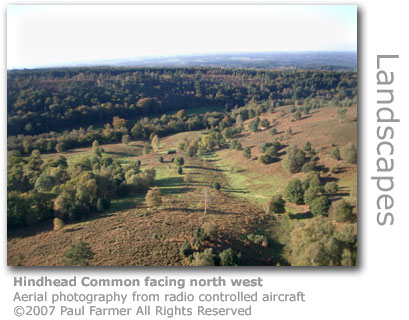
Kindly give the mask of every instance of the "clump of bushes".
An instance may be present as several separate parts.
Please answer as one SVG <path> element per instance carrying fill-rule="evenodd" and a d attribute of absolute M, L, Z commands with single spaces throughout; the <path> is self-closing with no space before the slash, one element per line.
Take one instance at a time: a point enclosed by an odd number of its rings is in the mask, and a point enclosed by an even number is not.
<path fill-rule="evenodd" d="M 215 256 L 213 253 L 212 248 L 208 248 L 201 252 L 194 252 L 193 255 L 192 260 L 190 264 L 192 266 L 214 266 L 215 264 Z"/>
<path fill-rule="evenodd" d="M 154 187 L 148 191 L 145 197 L 145 200 L 148 206 L 152 208 L 160 206 L 162 203 L 162 198 L 160 189 L 156 187 Z"/>
<path fill-rule="evenodd" d="M 229 248 L 230 249 L 226 249 L 219 254 L 220 261 L 220 265 L 223 266 L 237 266 L 238 264 L 238 257 L 236 253 L 233 249 Z"/>

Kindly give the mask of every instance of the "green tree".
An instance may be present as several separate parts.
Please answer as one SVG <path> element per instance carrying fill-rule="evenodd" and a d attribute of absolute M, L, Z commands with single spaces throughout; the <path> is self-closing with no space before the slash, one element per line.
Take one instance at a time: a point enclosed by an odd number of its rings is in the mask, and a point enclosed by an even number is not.
<path fill-rule="evenodd" d="M 355 145 L 351 143 L 348 144 L 342 148 L 341 153 L 341 158 L 348 163 L 355 164 L 357 163 L 357 150 Z"/>
<path fill-rule="evenodd" d="M 330 202 L 327 196 L 320 196 L 311 201 L 310 210 L 313 215 L 316 216 L 320 215 L 325 216 L 327 215 L 330 207 Z"/>
<path fill-rule="evenodd" d="M 243 149 L 243 153 L 242 153 L 244 158 L 249 159 L 251 158 L 251 149 L 248 147 L 247 147 Z"/>
<path fill-rule="evenodd" d="M 123 135 L 122 138 L 122 144 L 126 144 L 126 145 L 130 143 L 131 139 L 130 141 L 130 136 L 126 134 L 127 135 Z"/>
<path fill-rule="evenodd" d="M 340 152 L 339 148 L 337 147 L 336 147 L 331 151 L 330 155 L 331 157 L 337 160 L 340 160 L 341 159 Z"/>
<path fill-rule="evenodd" d="M 233 249 L 229 248 L 224 250 L 219 254 L 220 260 L 220 265 L 223 266 L 237 266 L 238 264 L 238 257 L 236 253 Z"/>
<path fill-rule="evenodd" d="M 192 266 L 213 266 L 215 265 L 214 261 L 214 257 L 213 253 L 212 248 L 208 248 L 201 252 L 197 252 L 193 253 L 193 259 L 191 263 Z"/>
<path fill-rule="evenodd" d="M 288 201 L 297 204 L 303 204 L 304 202 L 304 190 L 301 181 L 298 179 L 293 179 L 288 182 L 288 183 L 284 191 L 284 195 Z"/>
<path fill-rule="evenodd" d="M 297 110 L 293 115 L 293 119 L 297 121 L 300 120 L 301 120 L 302 116 L 301 112 L 299 111 L 301 110 Z"/>
<path fill-rule="evenodd" d="M 260 122 L 260 126 L 264 128 L 268 128 L 270 125 L 270 123 L 268 119 L 262 119 Z"/>
<path fill-rule="evenodd" d="M 283 167 L 290 173 L 295 173 L 301 171 L 302 167 L 306 161 L 306 159 L 304 151 L 300 150 L 296 145 L 291 145 L 293 146 L 288 147 L 287 151 L 282 163 Z"/>
<path fill-rule="evenodd" d="M 184 165 L 185 161 L 184 163 L 184 158 L 182 157 L 177 157 L 174 159 L 174 163 L 175 165 L 180 167 Z"/>
<path fill-rule="evenodd" d="M 284 213 L 285 211 L 285 203 L 286 203 L 281 194 L 277 194 L 279 195 L 274 195 L 269 202 L 268 207 L 268 212 L 273 213 Z"/>
<path fill-rule="evenodd" d="M 335 230 L 330 220 L 322 216 L 318 216 L 300 223 L 291 231 L 290 238 L 290 244 L 289 246 L 291 251 L 290 262 L 292 266 L 321 266 L 340 265 L 342 250 L 342 245 L 335 237 Z"/>
<path fill-rule="evenodd" d="M 329 195 L 333 195 L 337 193 L 339 189 L 338 184 L 334 181 L 330 181 L 332 182 L 327 182 L 324 187 L 325 192 L 329 194 Z"/>
<path fill-rule="evenodd" d="M 270 134 L 273 135 L 277 135 L 278 133 L 278 131 L 276 127 L 272 127 L 269 131 Z"/>
<path fill-rule="evenodd" d="M 310 205 L 313 201 L 315 199 L 319 197 L 320 193 L 320 189 L 319 187 L 314 185 L 310 185 L 306 190 L 304 194 L 304 203 Z"/>
<path fill-rule="evenodd" d="M 344 222 L 352 220 L 354 217 L 353 210 L 353 206 L 348 202 L 344 200 L 336 202 L 332 205 L 330 213 L 334 215 L 335 220 L 338 222 Z"/>
<path fill-rule="evenodd" d="M 158 136 L 159 135 L 154 135 L 154 136 L 151 141 L 151 145 L 154 151 L 158 151 L 160 146 L 160 140 Z"/>

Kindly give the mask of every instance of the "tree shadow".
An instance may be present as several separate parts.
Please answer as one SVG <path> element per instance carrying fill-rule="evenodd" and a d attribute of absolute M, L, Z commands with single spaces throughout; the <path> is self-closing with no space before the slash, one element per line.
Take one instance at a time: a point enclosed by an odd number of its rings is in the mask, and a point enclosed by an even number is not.
<path fill-rule="evenodd" d="M 227 170 L 223 170 L 218 168 L 212 168 L 202 167 L 190 165 L 191 166 L 185 166 L 185 168 L 192 169 L 199 169 L 211 171 L 222 172 Z"/>
<path fill-rule="evenodd" d="M 327 176 L 328 177 L 321 177 L 321 181 L 323 185 L 324 185 L 329 182 L 335 182 L 339 181 L 339 179 L 335 177 L 331 177 Z"/>
<path fill-rule="evenodd" d="M 323 165 L 319 165 L 317 166 L 316 167 L 316 171 L 322 172 L 324 173 L 326 173 L 330 170 L 328 168 Z"/>
<path fill-rule="evenodd" d="M 18 227 L 11 229 L 7 228 L 7 238 L 8 240 L 16 238 L 22 238 L 26 237 L 33 236 L 39 233 L 44 232 L 52 231 L 53 229 L 53 224 L 51 219 L 44 221 L 32 226 L 24 226 Z"/>
<path fill-rule="evenodd" d="M 162 187 L 167 187 L 180 186 L 183 182 L 183 177 L 181 176 L 179 177 L 169 177 L 156 180 L 155 185 L 155 186 Z"/>
<path fill-rule="evenodd" d="M 183 211 L 191 213 L 199 213 L 203 215 L 204 214 L 204 210 L 203 208 L 197 209 L 191 208 L 173 207 L 169 207 L 164 210 L 173 211 Z M 207 212 L 206 215 L 210 214 L 223 215 L 239 215 L 239 213 L 227 212 L 222 211 L 213 209 L 211 208 L 207 208 Z"/>
<path fill-rule="evenodd" d="M 66 233 L 70 233 L 82 230 L 84 229 L 82 227 L 79 227 L 75 228 L 63 229 L 63 232 Z"/>
<path fill-rule="evenodd" d="M 108 152 L 104 152 L 107 154 L 112 155 L 116 155 L 122 157 L 127 157 L 138 156 L 142 154 L 140 153 L 134 153 L 122 152 L 118 152 L 110 151 Z"/>
<path fill-rule="evenodd" d="M 189 187 L 176 188 L 172 187 L 164 187 L 166 188 L 161 188 L 161 194 L 164 195 L 180 194 L 190 192 L 196 189 Z"/>
<path fill-rule="evenodd" d="M 244 189 L 240 189 L 228 188 L 224 188 L 223 191 L 230 193 L 238 193 L 247 194 L 250 192 Z"/>
<path fill-rule="evenodd" d="M 234 140 L 235 139 L 247 137 L 251 134 L 248 133 L 240 133 L 233 136 Z"/>
<path fill-rule="evenodd" d="M 290 218 L 293 219 L 301 220 L 306 219 L 312 218 L 313 217 L 312 213 L 308 211 L 308 212 L 292 214 L 290 214 Z"/>
<path fill-rule="evenodd" d="M 338 174 L 346 172 L 346 167 L 340 167 L 336 170 L 335 174 Z"/>

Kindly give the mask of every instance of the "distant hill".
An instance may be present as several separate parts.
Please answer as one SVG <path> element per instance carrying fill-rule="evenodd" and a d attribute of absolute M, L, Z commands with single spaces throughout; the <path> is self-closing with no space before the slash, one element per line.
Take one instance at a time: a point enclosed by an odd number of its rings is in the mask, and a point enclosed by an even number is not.
<path fill-rule="evenodd" d="M 349 51 L 344 52 L 259 52 L 251 53 L 247 52 L 196 54 L 156 57 L 148 57 L 86 61 L 78 63 L 69 63 L 62 65 L 50 65 L 45 67 L 71 67 L 94 66 L 113 66 L 136 67 L 208 67 L 241 68 L 270 69 L 281 70 L 295 69 L 308 70 L 325 70 L 348 71 L 357 71 L 357 52 Z"/>
<path fill-rule="evenodd" d="M 268 52 L 266 53 L 229 53 L 209 54 L 183 55 L 168 57 L 142 58 L 117 61 L 107 61 L 108 65 L 125 66 L 155 66 L 159 67 L 168 66 L 178 67 L 182 66 L 189 67 L 217 67 L 240 68 L 279 69 L 302 69 L 325 70 L 357 70 L 357 52 Z"/>

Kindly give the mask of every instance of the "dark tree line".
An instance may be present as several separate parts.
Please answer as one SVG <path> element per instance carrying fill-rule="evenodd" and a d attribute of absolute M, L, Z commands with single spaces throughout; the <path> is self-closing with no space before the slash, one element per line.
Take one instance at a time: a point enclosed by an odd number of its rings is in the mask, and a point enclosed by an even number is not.
<path fill-rule="evenodd" d="M 290 104 L 310 99 L 318 99 L 342 101 L 356 99 L 357 89 L 357 74 L 353 72 L 319 71 L 274 71 L 242 69 L 194 68 L 99 68 L 75 68 L 8 71 L 8 135 L 32 135 L 69 128 L 109 123 L 116 116 L 123 117 L 128 119 L 166 113 L 172 111 L 207 106 L 217 106 L 230 109 L 236 105 L 243 106 L 251 100 L 259 101 L 272 100 L 277 105 Z"/>

